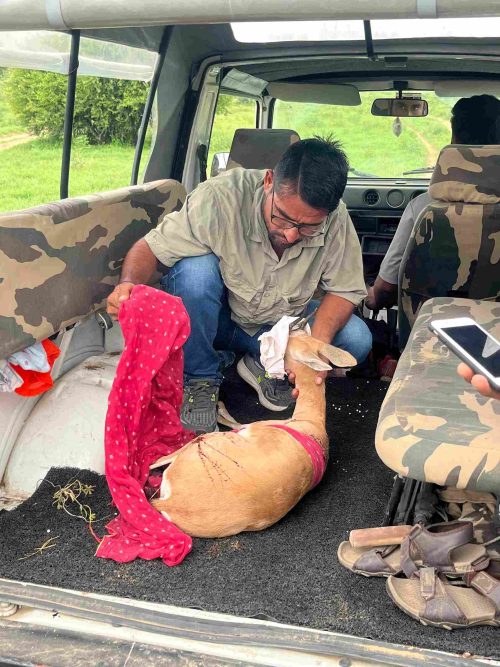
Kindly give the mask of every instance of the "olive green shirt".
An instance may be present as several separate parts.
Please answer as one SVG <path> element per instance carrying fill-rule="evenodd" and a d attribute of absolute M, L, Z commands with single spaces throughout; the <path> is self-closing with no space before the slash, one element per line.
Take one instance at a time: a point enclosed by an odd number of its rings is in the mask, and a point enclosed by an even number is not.
<path fill-rule="evenodd" d="M 151 250 L 161 263 L 169 268 L 182 258 L 214 253 L 219 259 L 222 277 L 228 291 L 228 297 L 233 320 L 250 335 L 254 335 L 263 324 L 274 324 L 284 315 L 300 315 L 318 286 L 327 292 L 337 295 L 357 305 L 366 295 L 360 245 L 350 217 L 343 202 L 329 215 L 323 235 L 302 240 L 284 251 L 280 259 L 272 247 L 262 212 L 264 171 L 235 168 L 203 183 L 189 194 L 181 211 L 167 214 L 156 228 L 144 237 Z"/>

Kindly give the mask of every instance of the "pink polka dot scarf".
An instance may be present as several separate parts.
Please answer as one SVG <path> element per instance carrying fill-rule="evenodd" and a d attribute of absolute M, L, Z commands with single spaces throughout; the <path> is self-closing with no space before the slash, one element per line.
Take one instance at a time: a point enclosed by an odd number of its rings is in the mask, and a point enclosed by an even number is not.
<path fill-rule="evenodd" d="M 140 285 L 133 288 L 130 298 L 120 306 L 119 319 L 124 335 L 125 345 L 109 397 L 105 428 L 105 471 L 112 498 L 120 514 L 106 526 L 110 533 L 104 537 L 96 552 L 97 557 L 109 558 L 119 562 L 127 562 L 139 557 L 145 559 L 162 558 L 166 565 L 178 565 L 191 550 L 192 540 L 151 506 L 143 491 L 149 475 L 149 466 L 159 458 L 175 451 L 194 438 L 194 434 L 183 430 L 179 417 L 183 388 L 183 358 L 182 347 L 190 333 L 189 319 L 181 300 L 156 289 Z"/>

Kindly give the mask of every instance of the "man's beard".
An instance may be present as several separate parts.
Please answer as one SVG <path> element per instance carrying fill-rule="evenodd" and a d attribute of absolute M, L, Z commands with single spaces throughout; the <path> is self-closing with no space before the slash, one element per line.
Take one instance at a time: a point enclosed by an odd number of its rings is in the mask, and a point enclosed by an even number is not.
<path fill-rule="evenodd" d="M 294 242 L 290 243 L 285 238 L 280 232 L 274 231 L 268 231 L 268 235 L 272 245 L 275 250 L 283 251 L 291 247 L 296 244 L 300 241 L 300 236 Z"/>

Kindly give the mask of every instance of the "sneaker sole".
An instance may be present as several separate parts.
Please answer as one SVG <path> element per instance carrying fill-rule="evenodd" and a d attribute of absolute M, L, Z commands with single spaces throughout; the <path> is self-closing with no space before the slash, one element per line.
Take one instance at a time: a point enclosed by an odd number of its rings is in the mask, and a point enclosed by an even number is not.
<path fill-rule="evenodd" d="M 289 406 L 277 406 L 266 399 L 261 389 L 260 385 L 251 372 L 246 366 L 244 362 L 244 358 L 241 358 L 238 363 L 236 368 L 238 375 L 254 389 L 258 395 L 260 404 L 272 411 L 279 412 L 287 410 Z"/>

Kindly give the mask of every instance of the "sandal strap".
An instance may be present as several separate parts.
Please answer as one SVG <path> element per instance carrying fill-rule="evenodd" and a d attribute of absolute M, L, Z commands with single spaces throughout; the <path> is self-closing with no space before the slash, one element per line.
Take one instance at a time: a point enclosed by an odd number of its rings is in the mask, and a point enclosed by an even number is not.
<path fill-rule="evenodd" d="M 434 524 L 428 528 L 419 524 L 415 525 L 401 544 L 401 566 L 405 574 L 409 578 L 416 575 L 419 570 L 415 560 L 421 560 L 425 566 L 433 567 L 442 572 L 454 572 L 455 569 L 450 559 L 450 552 L 454 549 L 469 543 L 473 538 L 473 523 L 466 521 L 457 521 L 448 523 Z"/>
<path fill-rule="evenodd" d="M 434 568 L 428 567 L 430 568 L 423 568 L 420 573 L 420 588 L 422 597 L 427 600 L 431 599 L 435 596 L 436 590 L 436 572 Z"/>
<path fill-rule="evenodd" d="M 423 568 L 420 572 L 420 580 L 421 594 L 425 602 L 425 607 L 421 617 L 424 621 L 428 621 L 441 624 L 446 623 L 451 623 L 457 625 L 465 625 L 467 621 L 465 616 L 452 597 L 448 594 L 447 587 L 452 585 L 438 576 L 434 568 Z"/>
<path fill-rule="evenodd" d="M 477 591 L 489 599 L 495 605 L 497 614 L 500 613 L 500 581 L 486 572 L 482 571 L 474 575 L 470 580 L 470 586 Z"/>
<path fill-rule="evenodd" d="M 375 573 L 380 572 L 391 574 L 395 573 L 394 569 L 390 567 L 384 559 L 397 549 L 399 545 L 391 545 L 387 546 L 374 548 L 362 554 L 356 561 L 353 567 L 353 571 L 361 570 L 367 572 Z"/>

